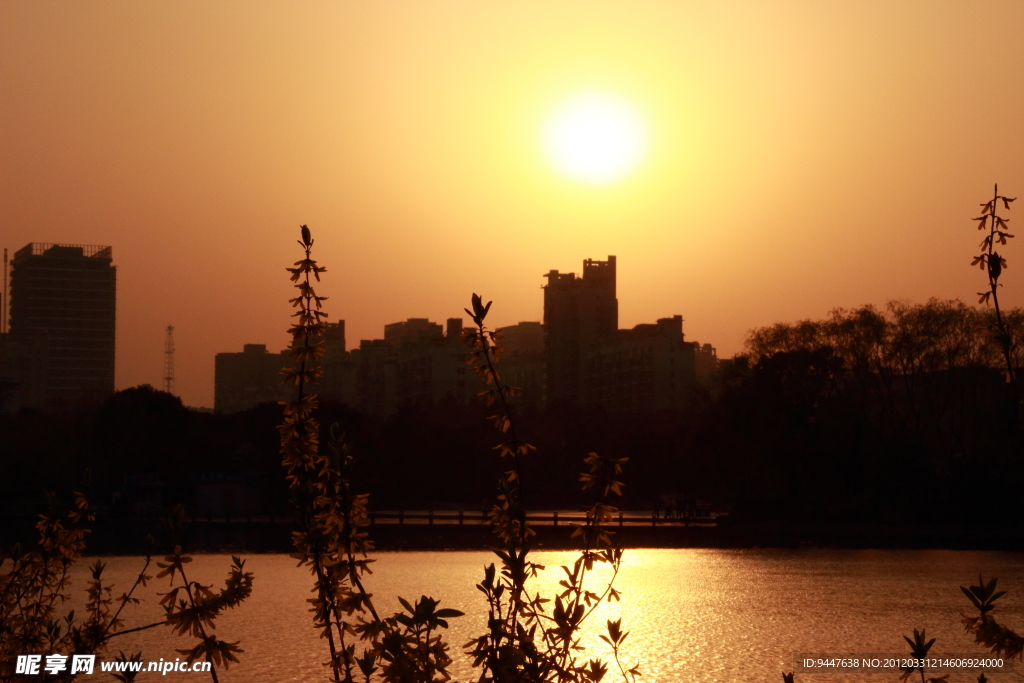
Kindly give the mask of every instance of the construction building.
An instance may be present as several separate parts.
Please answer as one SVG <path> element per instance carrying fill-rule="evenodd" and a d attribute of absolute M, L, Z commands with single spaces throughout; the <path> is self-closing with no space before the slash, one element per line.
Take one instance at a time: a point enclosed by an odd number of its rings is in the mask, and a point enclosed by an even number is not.
<path fill-rule="evenodd" d="M 0 383 L 5 384 L 5 392 L 17 394 L 16 403 L 21 407 L 55 410 L 72 409 L 102 400 L 114 392 L 116 297 L 116 268 L 112 263 L 112 248 L 108 246 L 32 243 L 17 251 L 11 261 L 10 288 L 10 328 L 0 344 Z"/>

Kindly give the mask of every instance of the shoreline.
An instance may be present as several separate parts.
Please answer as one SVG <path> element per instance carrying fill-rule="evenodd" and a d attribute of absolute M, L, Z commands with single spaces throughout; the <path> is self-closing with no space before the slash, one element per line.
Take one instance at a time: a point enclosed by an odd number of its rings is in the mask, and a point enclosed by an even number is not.
<path fill-rule="evenodd" d="M 738 549 L 757 548 L 912 549 L 978 550 L 1024 552 L 1024 530 L 1020 527 L 981 527 L 974 525 L 922 525 L 866 523 L 819 523 L 775 521 L 752 524 L 732 524 L 717 526 L 611 526 L 615 541 L 625 548 L 681 548 Z M 289 553 L 293 551 L 291 543 L 292 521 L 282 519 L 272 523 L 205 521 L 196 520 L 187 528 L 183 544 L 189 553 Z M 499 547 L 489 525 L 377 524 L 366 529 L 377 551 L 446 551 L 488 550 Z M 95 522 L 87 539 L 86 555 L 136 555 L 145 553 L 147 536 L 151 534 L 161 555 L 171 544 L 161 520 L 154 518 L 108 519 Z M 540 550 L 578 550 L 580 546 L 569 527 L 534 526 L 533 548 Z M 4 532 L 0 542 L 5 547 L 17 542 L 35 542 L 31 525 L 8 519 L 0 527 Z M 19 539 L 11 532 L 20 529 Z"/>

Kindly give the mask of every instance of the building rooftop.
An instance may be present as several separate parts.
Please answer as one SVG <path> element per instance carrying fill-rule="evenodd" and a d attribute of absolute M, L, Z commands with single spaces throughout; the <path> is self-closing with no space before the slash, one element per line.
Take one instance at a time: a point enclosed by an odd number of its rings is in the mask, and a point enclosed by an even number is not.
<path fill-rule="evenodd" d="M 83 256 L 92 258 L 107 259 L 112 258 L 112 247 L 100 245 L 81 245 L 57 243 L 31 243 L 14 253 L 15 259 L 31 256 L 51 255 L 56 256 Z"/>

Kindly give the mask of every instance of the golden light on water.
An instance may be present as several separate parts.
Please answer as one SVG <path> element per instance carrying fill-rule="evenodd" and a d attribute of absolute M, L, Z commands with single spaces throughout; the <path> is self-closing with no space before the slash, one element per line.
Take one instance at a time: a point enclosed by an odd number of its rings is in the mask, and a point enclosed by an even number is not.
<path fill-rule="evenodd" d="M 594 91 L 587 91 L 573 96 L 560 103 L 545 121 L 543 128 L 543 145 L 548 159 L 559 172 L 568 178 L 589 184 L 602 185 L 618 180 L 636 168 L 645 158 L 648 146 L 648 135 L 644 118 L 632 104 L 612 94 Z"/>

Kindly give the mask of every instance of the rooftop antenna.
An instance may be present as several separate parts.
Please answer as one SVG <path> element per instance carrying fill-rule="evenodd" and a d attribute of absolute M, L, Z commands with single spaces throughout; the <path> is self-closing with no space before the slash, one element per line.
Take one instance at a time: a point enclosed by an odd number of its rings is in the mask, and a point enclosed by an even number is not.
<path fill-rule="evenodd" d="M 173 334 L 174 326 L 168 325 L 166 329 L 165 348 L 164 353 L 165 357 L 164 362 L 164 375 L 163 379 L 165 392 L 173 394 L 174 388 L 174 352 L 175 350 L 173 338 Z"/>

